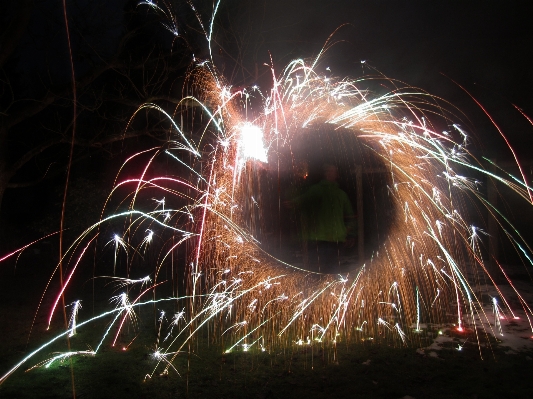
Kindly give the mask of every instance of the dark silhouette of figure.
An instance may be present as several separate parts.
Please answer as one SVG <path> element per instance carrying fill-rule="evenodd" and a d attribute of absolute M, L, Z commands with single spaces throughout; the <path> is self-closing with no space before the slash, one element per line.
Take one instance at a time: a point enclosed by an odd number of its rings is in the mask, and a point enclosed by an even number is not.
<path fill-rule="evenodd" d="M 355 216 L 347 194 L 337 184 L 338 171 L 336 166 L 327 164 L 324 168 L 324 177 L 320 182 L 311 186 L 293 201 L 299 208 L 301 212 L 301 226 L 302 238 L 307 247 L 309 263 L 308 267 L 324 273 L 336 273 L 340 271 L 339 253 L 341 246 L 352 246 L 354 242 L 353 236 L 355 223 Z"/>

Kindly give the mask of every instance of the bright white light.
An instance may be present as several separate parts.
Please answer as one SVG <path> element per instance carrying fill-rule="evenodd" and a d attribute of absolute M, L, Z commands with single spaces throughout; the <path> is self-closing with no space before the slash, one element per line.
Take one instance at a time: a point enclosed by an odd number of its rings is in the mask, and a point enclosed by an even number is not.
<path fill-rule="evenodd" d="M 263 144 L 263 134 L 262 130 L 258 127 L 249 123 L 245 123 L 241 129 L 241 146 L 242 156 L 246 159 L 250 158 L 254 158 L 262 162 L 267 162 L 267 157 L 266 150 Z"/>

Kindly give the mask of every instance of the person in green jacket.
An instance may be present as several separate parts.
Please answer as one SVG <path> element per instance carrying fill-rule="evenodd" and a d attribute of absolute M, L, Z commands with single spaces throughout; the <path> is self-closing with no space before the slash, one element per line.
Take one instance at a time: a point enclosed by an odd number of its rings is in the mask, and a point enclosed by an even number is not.
<path fill-rule="evenodd" d="M 299 205 L 302 215 L 302 239 L 308 242 L 309 258 L 314 268 L 318 265 L 318 271 L 325 273 L 335 273 L 339 271 L 339 253 L 341 245 L 352 246 L 354 242 L 352 234 L 355 230 L 355 216 L 347 194 L 337 184 L 338 171 L 336 166 L 328 164 L 324 166 L 324 177 L 320 182 L 310 187 L 293 202 Z"/>

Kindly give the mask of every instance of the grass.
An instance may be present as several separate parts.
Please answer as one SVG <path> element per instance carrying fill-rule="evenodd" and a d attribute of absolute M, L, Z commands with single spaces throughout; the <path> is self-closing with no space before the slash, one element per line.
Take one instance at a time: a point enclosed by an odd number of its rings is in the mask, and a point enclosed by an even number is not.
<path fill-rule="evenodd" d="M 155 365 L 150 348 L 138 346 L 126 352 L 107 347 L 95 357 L 80 357 L 73 360 L 77 396 L 81 398 L 324 398 L 402 398 L 406 396 L 417 398 L 530 398 L 533 385 L 530 375 L 533 361 L 525 354 L 507 355 L 500 352 L 491 358 L 482 361 L 474 347 L 464 352 L 446 348 L 439 353 L 439 358 L 419 355 L 413 348 L 392 348 L 385 345 L 363 344 L 338 347 L 336 361 L 333 357 L 333 351 L 328 349 L 311 353 L 309 348 L 292 348 L 276 353 L 241 352 L 223 355 L 215 346 L 201 345 L 197 354 L 180 356 L 175 364 L 181 375 L 171 370 L 167 376 L 156 374 L 150 379 L 143 378 Z M 69 361 L 53 365 L 50 369 L 36 369 L 26 373 L 18 372 L 0 387 L 0 396 L 8 398 L 72 398 Z"/>

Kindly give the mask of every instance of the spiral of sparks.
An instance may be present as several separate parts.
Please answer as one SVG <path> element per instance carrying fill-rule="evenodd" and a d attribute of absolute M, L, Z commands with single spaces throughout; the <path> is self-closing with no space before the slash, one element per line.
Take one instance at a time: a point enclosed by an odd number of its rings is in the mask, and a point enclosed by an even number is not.
<path fill-rule="evenodd" d="M 108 336 L 115 343 L 124 324 L 137 320 L 136 307 L 157 302 L 175 302 L 180 310 L 169 324 L 167 337 L 160 341 L 164 315 L 159 320 L 155 358 L 164 370 L 176 370 L 173 361 L 197 332 L 208 327 L 214 340 L 222 339 L 225 350 L 266 350 L 299 342 L 308 344 L 383 339 L 416 346 L 421 323 L 454 323 L 460 331 L 467 328 L 475 334 L 494 328 L 499 315 L 487 314 L 482 301 L 482 281 L 491 280 L 502 301 L 494 309 L 514 314 L 487 269 L 479 229 L 471 224 L 467 206 L 474 201 L 487 208 L 523 255 L 531 264 L 531 249 L 478 189 L 478 180 L 467 176 L 484 173 L 508 186 L 529 202 L 529 186 L 522 180 L 487 172 L 467 150 L 467 133 L 439 107 L 440 100 L 406 87 L 378 96 L 358 88 L 358 82 L 325 77 L 316 71 L 316 64 L 296 59 L 277 77 L 272 67 L 273 86 L 266 94 L 255 87 L 234 92 L 208 61 L 194 67 L 187 83 L 190 91 L 172 116 L 155 104 L 145 104 L 138 110 L 153 109 L 169 119 L 173 139 L 164 146 L 143 151 L 127 160 L 124 169 L 143 157 L 149 159 L 138 177 L 120 180 L 120 171 L 109 201 L 128 188 L 128 194 L 119 202 L 124 210 L 103 217 L 76 240 L 65 257 L 70 263 L 70 272 L 59 298 L 88 248 L 106 231 L 102 226 L 119 221 L 126 229 L 108 241 L 104 248 L 113 247 L 113 270 L 117 286 L 129 290 L 114 297 L 116 307 L 95 318 L 78 322 L 78 305 L 69 330 L 55 338 L 74 333 L 96 319 L 107 317 L 113 318 L 94 351 L 73 352 L 38 363 L 47 365 L 60 358 L 78 355 L 95 355 Z M 377 158 L 386 171 L 385 184 L 393 207 L 389 233 L 371 257 L 343 275 L 325 275 L 304 270 L 278 260 L 263 249 L 249 227 L 250 212 L 262 212 L 257 173 L 261 164 L 268 163 L 272 155 L 323 126 L 354 138 Z M 156 287 L 167 283 L 160 278 L 161 271 L 180 247 L 188 246 L 185 295 L 174 298 L 156 298 Z M 134 265 L 158 243 L 162 243 L 149 276 L 136 280 Z M 160 176 L 153 169 L 157 158 L 173 163 L 176 173 Z M 183 117 L 192 111 L 202 114 L 200 123 L 196 117 L 194 135 L 184 128 Z M 438 132 L 428 115 L 436 115 L 454 129 L 448 132 Z M 31 356 L 45 348 L 44 344 L 2 377 L 2 382 Z M 533 313 L 527 303 L 521 299 L 522 310 L 530 320 Z M 116 260 L 125 256 L 127 266 L 123 276 Z M 127 297 L 137 291 L 134 300 Z"/>

